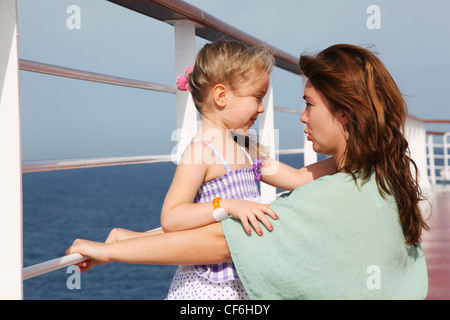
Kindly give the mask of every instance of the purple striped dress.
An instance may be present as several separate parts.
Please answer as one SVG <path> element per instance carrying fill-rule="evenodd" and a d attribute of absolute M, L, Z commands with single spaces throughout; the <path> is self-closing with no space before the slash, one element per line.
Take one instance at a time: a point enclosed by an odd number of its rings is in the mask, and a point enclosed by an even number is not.
<path fill-rule="evenodd" d="M 237 274 L 233 262 L 216 264 L 189 266 L 180 266 L 176 272 L 170 287 L 167 299 L 202 300 L 235 300 L 248 299 L 248 296 Z M 260 161 L 254 163 L 248 152 L 243 148 L 252 166 L 253 167 L 243 169 L 231 170 L 229 165 L 223 157 L 213 146 L 206 142 L 201 140 L 193 140 L 193 142 L 200 141 L 204 143 L 214 151 L 216 155 L 222 162 L 227 172 L 225 175 L 203 183 L 196 195 L 194 203 L 212 202 L 213 199 L 217 197 L 232 199 L 243 199 L 263 203 L 268 203 L 260 197 L 257 184 L 260 178 Z"/>

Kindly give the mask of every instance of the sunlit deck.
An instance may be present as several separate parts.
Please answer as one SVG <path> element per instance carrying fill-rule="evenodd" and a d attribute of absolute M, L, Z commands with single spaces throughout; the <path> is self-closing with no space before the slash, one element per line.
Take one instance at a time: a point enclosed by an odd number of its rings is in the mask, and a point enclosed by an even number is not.
<path fill-rule="evenodd" d="M 441 191 L 436 193 L 431 202 L 432 206 L 432 214 L 428 222 L 431 231 L 425 233 L 423 237 L 423 249 L 426 257 L 429 277 L 429 288 L 427 300 L 445 300 L 450 299 L 450 191 Z"/>

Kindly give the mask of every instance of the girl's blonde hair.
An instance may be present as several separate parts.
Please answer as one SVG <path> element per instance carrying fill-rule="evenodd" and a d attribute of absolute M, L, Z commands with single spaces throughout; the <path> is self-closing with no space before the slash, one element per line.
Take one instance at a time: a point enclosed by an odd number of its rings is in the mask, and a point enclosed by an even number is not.
<path fill-rule="evenodd" d="M 251 72 L 257 72 L 263 74 L 270 74 L 274 66 L 274 56 L 265 48 L 250 46 L 242 42 L 231 40 L 220 40 L 213 43 L 207 44 L 200 50 L 197 56 L 192 73 L 189 77 L 189 85 L 195 106 L 200 113 L 210 97 L 209 92 L 215 85 L 221 83 L 227 86 L 233 91 L 237 91 L 241 85 L 255 75 Z"/>

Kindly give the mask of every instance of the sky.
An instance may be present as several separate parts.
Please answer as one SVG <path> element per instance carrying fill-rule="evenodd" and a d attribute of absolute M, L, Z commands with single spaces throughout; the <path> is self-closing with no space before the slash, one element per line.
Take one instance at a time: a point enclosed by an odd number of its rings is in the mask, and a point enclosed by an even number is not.
<path fill-rule="evenodd" d="M 302 52 L 314 53 L 339 42 L 371 47 L 387 67 L 406 99 L 410 114 L 423 119 L 450 119 L 450 105 L 448 97 L 450 86 L 450 23 L 448 19 L 450 0 L 317 0 L 313 1 L 295 0 L 188 0 L 187 2 L 225 22 L 298 58 Z M 22 127 L 22 156 L 24 160 L 65 159 L 99 157 L 170 154 L 175 145 L 172 134 L 176 130 L 175 95 L 82 81 L 20 71 L 20 95 Z M 157 21 L 104 0 L 18 0 L 19 42 L 19 58 L 168 85 L 175 85 L 176 77 L 174 69 L 174 31 L 171 25 Z M 301 78 L 277 68 L 272 74 L 275 106 L 302 110 Z M 279 130 L 279 148 L 294 148 L 303 146 L 302 126 L 297 115 L 276 112 L 275 128 Z M 74 24 L 72 6 L 79 7 L 79 24 Z M 448 126 L 430 126 L 429 129 L 450 131 Z M 197 38 L 197 49 L 206 42 Z"/>

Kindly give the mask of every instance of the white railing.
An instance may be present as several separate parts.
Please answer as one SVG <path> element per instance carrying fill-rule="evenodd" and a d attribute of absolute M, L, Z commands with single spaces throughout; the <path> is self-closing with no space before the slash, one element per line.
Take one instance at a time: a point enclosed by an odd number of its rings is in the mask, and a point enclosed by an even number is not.
<path fill-rule="evenodd" d="M 17 9 L 16 0 L 2 0 L 0 8 L 0 57 L 9 57 L 0 61 L 0 84 L 5 83 L 0 98 L 0 146 L 2 153 L 0 160 L 1 179 L 0 184 L 0 248 L 3 258 L 0 273 L 0 299 L 22 299 L 22 281 L 38 275 L 81 262 L 84 258 L 79 255 L 72 255 L 55 259 L 22 269 L 22 232 L 21 173 L 128 164 L 148 163 L 166 161 L 173 161 L 172 155 L 50 161 L 28 162 L 21 163 L 20 154 L 20 133 L 18 75 L 19 68 L 23 70 L 104 83 L 176 94 L 177 114 L 177 127 L 191 134 L 183 135 L 183 141 L 179 141 L 180 149 L 191 139 L 197 128 L 197 114 L 190 95 L 186 92 L 177 91 L 174 87 L 62 67 L 25 60 L 19 60 L 17 50 Z M 213 40 L 219 32 L 252 44 L 259 43 L 254 38 L 233 28 L 189 5 L 179 0 L 171 1 L 146 1 L 146 5 L 151 6 L 156 5 L 163 6 L 164 10 L 177 10 L 177 15 L 182 15 L 187 18 L 168 22 L 174 27 L 175 37 L 175 77 L 184 72 L 184 68 L 193 63 L 195 56 L 195 38 L 199 35 L 209 40 Z M 421 172 L 427 172 L 425 130 L 424 121 L 413 117 L 408 117 L 406 134 L 410 143 L 412 155 L 418 165 Z M 264 100 L 265 113 L 260 118 L 260 129 L 269 132 L 274 130 L 274 111 L 299 114 L 300 111 L 273 106 L 273 87 Z M 297 59 L 274 48 L 277 66 L 299 75 Z M 311 147 L 311 143 L 305 140 L 304 147 L 276 151 L 271 155 L 282 154 L 303 153 L 305 165 L 315 162 L 317 158 Z M 275 198 L 275 188 L 263 184 L 260 189 L 265 198 Z M 269 136 L 265 143 L 274 151 L 274 136 Z M 429 186 L 429 179 L 422 179 L 421 183 Z M 121 3 L 125 1 L 115 0 L 111 2 Z M 172 2 L 177 5 L 167 5 Z"/>
<path fill-rule="evenodd" d="M 122 157 L 100 158 L 83 159 L 65 160 L 32 161 L 24 161 L 22 167 L 22 172 L 25 173 L 36 172 L 51 171 L 72 169 L 89 168 L 124 165 L 137 164 L 164 162 L 168 162 L 172 161 L 172 155 L 154 155 L 152 156 L 138 156 Z"/>
<path fill-rule="evenodd" d="M 448 185 L 450 185 L 450 131 L 445 133 L 428 133 L 427 138 L 427 148 L 428 166 L 429 178 L 430 182 L 433 187 L 437 187 L 444 188 Z M 442 151 L 442 154 L 436 153 L 436 149 Z M 442 140 L 441 142 L 435 142 L 436 138 Z"/>
<path fill-rule="evenodd" d="M 176 93 L 176 88 L 172 86 L 137 80 L 125 78 L 102 74 L 81 70 L 48 64 L 22 59 L 21 58 L 19 64 L 21 70 L 45 74 L 76 79 L 114 85 L 150 90 L 169 93 Z"/>
<path fill-rule="evenodd" d="M 2 252 L 2 261 L 0 269 L 0 299 L 14 299 L 21 298 L 22 294 L 22 198 L 21 171 L 21 145 L 20 138 L 18 61 L 17 24 L 17 11 L 16 0 L 0 0 L 0 7 L 0 139 L 0 148 L 1 152 L 0 163 L 0 252 Z"/>
<path fill-rule="evenodd" d="M 413 159 L 417 166 L 419 171 L 419 184 L 424 192 L 429 193 L 431 189 L 430 181 L 429 181 L 427 172 L 426 133 L 425 122 L 422 120 L 413 116 L 409 115 L 406 120 L 405 133 L 404 133 L 409 145 L 410 153 L 411 158 Z"/>
<path fill-rule="evenodd" d="M 71 265 L 75 265 L 87 259 L 80 254 L 72 254 L 65 256 L 61 257 L 47 261 L 34 265 L 24 268 L 23 269 L 23 280 L 25 280 L 47 273 L 63 268 L 67 267 Z"/>

